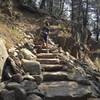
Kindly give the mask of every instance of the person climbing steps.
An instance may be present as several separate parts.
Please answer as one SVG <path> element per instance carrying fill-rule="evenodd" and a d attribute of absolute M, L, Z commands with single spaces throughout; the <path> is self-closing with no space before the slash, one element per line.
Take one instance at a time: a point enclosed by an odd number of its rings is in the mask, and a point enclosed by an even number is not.
<path fill-rule="evenodd" d="M 42 30 L 42 35 L 43 43 L 43 47 L 46 47 L 47 51 L 48 52 L 49 52 L 48 49 L 48 39 L 49 31 L 49 27 L 48 29 L 49 24 L 46 20 L 45 22 Z"/>

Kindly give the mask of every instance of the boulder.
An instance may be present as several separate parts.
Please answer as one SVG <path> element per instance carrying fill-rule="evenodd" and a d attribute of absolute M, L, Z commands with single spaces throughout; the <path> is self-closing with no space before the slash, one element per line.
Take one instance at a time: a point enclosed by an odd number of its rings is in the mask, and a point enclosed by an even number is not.
<path fill-rule="evenodd" d="M 27 95 L 26 97 L 26 91 L 22 88 L 17 88 L 13 91 L 15 91 L 15 100 L 26 100 Z"/>
<path fill-rule="evenodd" d="M 22 87 L 23 85 L 24 90 L 28 92 L 32 92 L 33 90 L 37 89 L 37 85 L 35 81 L 31 80 L 25 80 L 21 82 Z"/>
<path fill-rule="evenodd" d="M 15 92 L 13 90 L 9 91 L 5 89 L 3 89 L 0 94 L 1 94 L 1 98 L 4 100 L 15 100 Z M 1 100 L 1 99 L 0 98 L 0 100 Z"/>
<path fill-rule="evenodd" d="M 9 82 L 6 87 L 6 88 L 9 90 L 1 93 L 4 95 L 2 95 L 4 99 L 5 100 L 26 100 L 26 92 L 21 84 L 14 82 Z M 6 96 L 6 97 L 5 98 L 5 96 Z"/>
<path fill-rule="evenodd" d="M 30 60 L 22 59 L 22 65 L 25 72 L 29 72 L 33 77 L 34 75 L 34 77 L 39 84 L 43 79 L 43 78 L 41 70 L 41 66 L 39 62 L 37 61 Z"/>
<path fill-rule="evenodd" d="M 22 59 L 22 65 L 25 72 L 28 72 L 32 75 L 37 75 L 41 74 L 41 66 L 39 62 L 37 61 L 30 60 Z"/>
<path fill-rule="evenodd" d="M 6 84 L 6 89 L 11 90 L 15 90 L 17 88 L 22 88 L 22 85 L 16 82 L 8 82 L 8 84 Z"/>
<path fill-rule="evenodd" d="M 10 57 L 9 56 L 6 60 L 3 70 L 2 75 L 2 81 L 6 81 L 11 79 L 11 77 L 13 81 L 18 81 L 18 82 L 22 80 L 21 76 L 22 78 L 21 74 L 24 73 L 21 71 L 23 71 L 20 67 L 16 65 L 15 61 Z M 18 73 L 18 74 L 17 75 L 17 73 Z"/>
<path fill-rule="evenodd" d="M 2 71 L 3 71 L 3 67 L 8 56 L 8 54 L 3 40 L 0 38 L 0 77 L 1 77 L 2 74 Z M 2 79 L 0 78 L 0 79 Z"/>
<path fill-rule="evenodd" d="M 24 59 L 31 60 L 36 60 L 37 59 L 36 54 L 35 56 L 32 52 L 25 48 L 24 48 L 22 49 L 21 49 L 20 53 Z"/>
<path fill-rule="evenodd" d="M 89 85 L 90 84 L 88 79 L 87 78 L 86 73 L 81 69 L 83 68 L 77 67 L 79 68 L 74 68 L 69 72 L 67 71 L 69 81 L 70 80 L 75 81 L 82 84 L 87 85 Z"/>
<path fill-rule="evenodd" d="M 35 94 L 39 96 L 44 97 L 44 96 L 38 88 L 38 86 L 36 82 L 32 80 L 24 80 L 21 84 L 26 92 L 27 94 L 27 96 Z M 34 99 L 32 100 L 36 100 L 38 99 Z M 23 98 L 22 100 L 24 100 Z M 29 98 L 29 100 L 30 100 L 30 99 Z"/>

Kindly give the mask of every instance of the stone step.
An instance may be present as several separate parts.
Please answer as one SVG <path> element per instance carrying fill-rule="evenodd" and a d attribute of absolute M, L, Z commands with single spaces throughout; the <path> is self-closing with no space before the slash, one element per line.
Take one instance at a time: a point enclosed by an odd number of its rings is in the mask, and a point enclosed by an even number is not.
<path fill-rule="evenodd" d="M 100 100 L 100 98 L 90 98 L 87 100 Z"/>
<path fill-rule="evenodd" d="M 62 72 L 58 71 L 60 72 L 43 72 L 43 80 L 46 81 L 67 81 L 68 79 L 68 74 L 66 72 Z"/>
<path fill-rule="evenodd" d="M 43 58 L 41 59 L 37 59 L 37 61 L 38 61 L 42 64 L 59 64 L 60 62 L 60 60 L 56 58 L 57 59 L 49 59 Z"/>
<path fill-rule="evenodd" d="M 48 49 L 42 49 L 38 50 L 38 53 L 46 53 L 50 52 L 50 49 L 46 50 Z"/>
<path fill-rule="evenodd" d="M 43 50 L 43 48 L 41 49 L 36 52 L 41 53 L 51 53 L 55 50 L 51 49 L 48 49 L 44 48 Z"/>
<path fill-rule="evenodd" d="M 41 58 L 56 58 L 57 56 L 57 54 L 49 53 L 41 53 L 36 55 L 38 56 L 36 57 Z"/>
<path fill-rule="evenodd" d="M 57 64 L 51 64 L 53 65 L 49 64 L 51 65 L 47 64 L 41 64 L 43 71 L 48 71 L 46 72 L 51 71 L 51 72 L 54 71 L 59 71 L 63 69 L 63 65 Z"/>
<path fill-rule="evenodd" d="M 41 83 L 41 85 L 39 87 L 40 91 L 46 94 L 46 99 L 44 100 L 87 100 L 87 97 L 90 97 L 92 90 L 91 92 L 90 86 L 86 85 L 81 85 L 76 82 L 68 81 L 60 81 L 54 82 L 56 81 L 52 82 L 47 82 Z"/>

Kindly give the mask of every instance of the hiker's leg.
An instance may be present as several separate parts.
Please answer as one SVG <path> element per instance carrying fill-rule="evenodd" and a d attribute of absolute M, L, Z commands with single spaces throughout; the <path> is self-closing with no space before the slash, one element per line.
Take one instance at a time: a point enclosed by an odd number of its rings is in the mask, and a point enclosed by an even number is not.
<path fill-rule="evenodd" d="M 46 43 L 44 39 L 43 38 L 42 45 L 43 48 L 46 47 Z"/>
<path fill-rule="evenodd" d="M 47 53 L 49 53 L 48 44 L 48 37 L 47 35 L 46 45 Z"/>
<path fill-rule="evenodd" d="M 48 50 L 48 39 L 46 42 L 46 47 Z"/>
<path fill-rule="evenodd" d="M 43 45 L 41 46 L 46 47 L 46 37 L 43 37 Z"/>

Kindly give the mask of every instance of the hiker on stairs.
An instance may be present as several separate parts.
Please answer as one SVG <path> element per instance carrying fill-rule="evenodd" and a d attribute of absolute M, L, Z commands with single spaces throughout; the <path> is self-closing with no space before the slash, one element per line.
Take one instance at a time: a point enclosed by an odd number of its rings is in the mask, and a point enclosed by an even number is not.
<path fill-rule="evenodd" d="M 46 21 L 44 24 L 44 26 L 42 30 L 42 35 L 43 43 L 43 47 L 47 47 L 45 48 L 48 49 L 48 40 L 49 28 L 48 29 L 49 23 Z"/>

